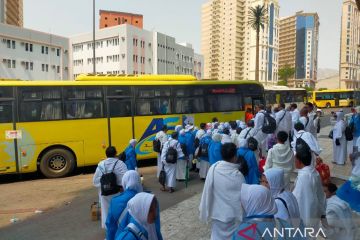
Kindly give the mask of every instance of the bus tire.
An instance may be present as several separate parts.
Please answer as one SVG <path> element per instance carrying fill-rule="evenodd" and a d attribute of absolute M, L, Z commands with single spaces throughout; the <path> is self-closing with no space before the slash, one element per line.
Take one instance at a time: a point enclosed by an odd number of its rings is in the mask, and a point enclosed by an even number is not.
<path fill-rule="evenodd" d="M 326 103 L 326 108 L 330 108 L 331 106 L 331 104 L 330 103 Z"/>
<path fill-rule="evenodd" d="M 40 170 L 43 175 L 48 178 L 59 178 L 64 177 L 70 174 L 74 170 L 75 164 L 75 158 L 73 154 L 69 151 L 65 149 L 61 148 L 54 148 L 56 149 L 51 149 L 44 154 L 41 158 L 40 163 Z"/>

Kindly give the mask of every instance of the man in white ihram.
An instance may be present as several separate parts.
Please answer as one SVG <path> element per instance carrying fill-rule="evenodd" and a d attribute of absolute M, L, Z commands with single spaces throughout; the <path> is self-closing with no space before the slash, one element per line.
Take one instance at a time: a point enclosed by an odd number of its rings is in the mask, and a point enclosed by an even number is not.
<path fill-rule="evenodd" d="M 242 183 L 246 183 L 244 177 L 239 170 L 240 165 L 237 163 L 236 150 L 236 145 L 232 143 L 227 143 L 222 146 L 221 152 L 224 160 L 217 162 L 210 167 L 205 183 L 199 208 L 201 221 L 207 223 L 212 222 L 211 237 L 212 240 L 228 240 L 232 239 L 232 236 L 236 229 L 242 221 L 243 217 L 243 209 L 240 202 Z"/>

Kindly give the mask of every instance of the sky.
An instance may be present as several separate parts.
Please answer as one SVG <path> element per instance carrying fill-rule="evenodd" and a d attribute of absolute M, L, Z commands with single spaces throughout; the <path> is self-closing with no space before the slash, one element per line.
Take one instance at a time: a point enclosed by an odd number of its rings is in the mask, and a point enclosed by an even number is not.
<path fill-rule="evenodd" d="M 201 28 L 201 5 L 209 0 L 96 0 L 96 12 L 98 17 L 98 9 L 138 13 L 144 15 L 144 28 L 148 30 L 154 30 L 175 37 L 178 43 L 187 42 L 192 44 L 196 52 L 200 52 Z M 92 31 L 92 0 L 24 0 L 24 27 L 67 37 L 78 34 Z M 306 12 L 318 12 L 320 20 L 319 59 L 319 68 L 324 68 L 339 69 L 341 9 L 342 0 L 279 0 L 280 8 L 280 16 L 288 16 L 293 15 L 298 11 L 303 10 Z"/>

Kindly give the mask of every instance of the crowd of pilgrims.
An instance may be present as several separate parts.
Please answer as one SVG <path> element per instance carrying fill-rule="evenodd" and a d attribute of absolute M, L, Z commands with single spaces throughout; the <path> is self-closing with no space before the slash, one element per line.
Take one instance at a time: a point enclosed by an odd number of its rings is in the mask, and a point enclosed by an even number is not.
<path fill-rule="evenodd" d="M 248 110 L 245 116 L 245 122 L 239 120 L 220 123 L 216 117 L 209 123 L 201 123 L 199 128 L 190 123 L 185 126 L 178 125 L 169 136 L 166 124 L 156 135 L 154 141 L 154 151 L 158 152 L 157 163 L 157 176 L 162 186 L 161 190 L 171 193 L 175 192 L 177 181 L 189 181 L 189 169 L 198 172 L 200 179 L 205 181 L 199 208 L 200 221 L 211 224 L 211 239 L 217 240 L 226 239 L 247 239 L 238 232 L 255 225 L 257 230 L 250 233 L 253 239 L 274 239 L 269 236 L 261 236 L 265 229 L 292 228 L 301 229 L 312 228 L 315 234 L 320 233 L 330 239 L 355 239 L 356 225 L 353 219 L 353 214 L 360 211 L 360 143 L 356 129 L 360 129 L 360 107 L 354 109 L 350 117 L 346 120 L 344 114 L 341 110 L 333 114 L 335 124 L 330 136 L 333 140 L 334 156 L 333 163 L 343 165 L 349 155 L 353 167 L 351 179 L 338 189 L 335 184 L 331 183 L 329 170 L 320 157 L 321 150 L 317 138 L 320 127 L 320 115 L 311 103 L 307 103 L 299 112 L 295 103 L 286 108 L 284 103 L 275 107 L 260 105 L 256 106 L 254 115 Z M 124 152 L 119 155 L 114 147 L 109 147 L 106 151 L 107 159 L 100 162 L 94 176 L 93 183 L 99 190 L 102 226 L 106 231 L 106 239 L 161 239 L 159 206 L 155 196 L 143 190 L 137 167 L 135 148 L 137 141 L 133 138 Z M 101 185 L 102 175 L 112 171 L 116 176 L 117 184 L 122 187 L 122 192 L 104 196 Z M 353 139 L 351 143 L 345 137 L 345 132 L 348 125 L 353 126 Z M 313 237 L 302 232 L 295 235 L 290 239 L 304 239 Z M 295 181 L 291 183 L 291 174 L 297 174 Z M 274 125 L 269 124 L 269 118 L 273 119 Z M 276 239 L 284 239 L 280 236 Z"/>

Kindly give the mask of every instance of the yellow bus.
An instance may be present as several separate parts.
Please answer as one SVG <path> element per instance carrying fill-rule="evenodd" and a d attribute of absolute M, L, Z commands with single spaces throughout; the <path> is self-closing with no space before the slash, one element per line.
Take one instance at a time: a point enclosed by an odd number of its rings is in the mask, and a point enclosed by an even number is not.
<path fill-rule="evenodd" d="M 221 121 L 244 119 L 244 106 L 263 103 L 263 86 L 253 81 L 215 81 L 207 80 L 199 81 L 191 76 L 150 75 L 136 76 L 118 76 L 82 75 L 75 81 L 0 81 L 0 174 L 15 173 L 23 173 L 39 171 L 47 177 L 51 178 L 67 176 L 76 167 L 95 165 L 104 157 L 105 148 L 110 145 L 116 146 L 119 152 L 124 150 L 130 139 L 135 138 L 139 141 L 136 150 L 139 159 L 148 159 L 156 156 L 152 149 L 152 141 L 156 133 L 166 124 L 173 131 L 176 125 L 183 125 L 189 122 L 198 125 L 202 122 L 210 122 L 213 117 L 217 117 Z"/>
<path fill-rule="evenodd" d="M 307 101 L 307 93 L 305 89 L 301 88 L 290 88 L 286 86 L 266 86 L 265 89 L 265 100 L 266 104 L 272 104 L 270 105 L 282 103 L 288 104 L 295 103 L 300 107 Z"/>
<path fill-rule="evenodd" d="M 336 89 L 334 90 L 330 90 L 314 91 L 313 90 L 311 100 L 312 98 L 312 103 L 316 105 L 317 107 L 322 108 L 327 107 L 325 108 L 336 107 L 350 107 L 354 106 L 354 90 L 346 90 Z"/>

